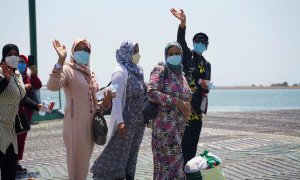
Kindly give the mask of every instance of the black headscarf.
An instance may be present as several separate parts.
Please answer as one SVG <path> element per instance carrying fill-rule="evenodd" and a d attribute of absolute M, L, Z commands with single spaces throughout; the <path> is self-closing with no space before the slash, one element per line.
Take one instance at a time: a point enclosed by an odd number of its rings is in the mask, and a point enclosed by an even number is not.
<path fill-rule="evenodd" d="M 19 56 L 19 51 L 18 47 L 14 44 L 7 44 L 3 47 L 2 52 L 2 56 L 1 63 L 5 62 L 5 58 L 9 52 L 10 50 L 15 49 L 17 52 L 17 56 Z"/>

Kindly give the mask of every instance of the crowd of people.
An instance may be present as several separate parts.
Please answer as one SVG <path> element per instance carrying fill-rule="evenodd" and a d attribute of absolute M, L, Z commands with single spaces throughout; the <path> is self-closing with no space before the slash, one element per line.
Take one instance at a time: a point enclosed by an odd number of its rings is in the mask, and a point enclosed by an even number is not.
<path fill-rule="evenodd" d="M 152 133 L 152 148 L 154 168 L 153 173 L 153 179 L 157 180 L 172 179 L 185 179 L 184 167 L 186 163 L 196 155 L 197 147 L 202 127 L 202 116 L 205 112 L 200 108 L 202 100 L 209 92 L 208 82 L 211 77 L 211 64 L 204 58 L 203 53 L 208 47 L 209 42 L 208 37 L 205 33 L 198 33 L 192 38 L 193 46 L 192 50 L 188 47 L 185 39 L 186 19 L 184 11 L 171 9 L 172 15 L 180 20 L 177 36 L 177 41 L 168 43 L 165 48 L 163 64 L 158 64 L 152 71 L 148 82 L 144 80 L 143 68 L 139 65 L 140 57 L 139 43 L 125 40 L 116 51 L 115 57 L 118 64 L 111 75 L 111 83 L 118 86 L 117 92 L 105 91 L 103 100 L 97 100 L 96 95 L 100 90 L 95 74 L 90 69 L 90 55 L 92 51 L 91 45 L 87 39 L 77 39 L 72 46 L 70 60 L 66 61 L 67 53 L 66 47 L 57 40 L 53 40 L 53 46 L 59 58 L 51 71 L 47 84 L 47 88 L 52 91 L 63 89 L 66 97 L 63 125 L 63 140 L 66 148 L 68 173 L 69 180 L 86 180 L 89 170 L 93 175 L 93 179 L 122 179 L 131 180 L 135 178 L 135 174 L 138 154 L 146 126 L 142 112 L 145 96 L 150 101 L 158 104 L 158 115 L 151 121 Z M 17 134 L 15 129 L 16 117 L 21 111 L 25 112 L 28 121 L 31 121 L 33 111 L 43 108 L 42 104 L 34 101 L 34 91 L 41 88 L 42 84 L 36 73 L 36 69 L 34 65 L 29 66 L 27 57 L 19 54 L 19 48 L 13 44 L 8 44 L 3 47 L 0 72 L 0 155 L 1 180 L 15 180 L 16 172 L 28 171 L 18 163 L 22 160 L 27 132 Z M 111 117 L 109 123 L 109 129 L 105 148 L 90 168 L 90 159 L 95 145 L 92 129 L 92 121 L 96 112 L 101 113 L 111 108 Z M 26 72 L 30 68 L 30 75 Z"/>

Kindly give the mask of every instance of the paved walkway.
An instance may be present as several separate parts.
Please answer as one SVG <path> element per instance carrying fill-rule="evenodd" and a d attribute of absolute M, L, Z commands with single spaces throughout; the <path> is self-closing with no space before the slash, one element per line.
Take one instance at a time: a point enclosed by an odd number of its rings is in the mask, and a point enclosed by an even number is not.
<path fill-rule="evenodd" d="M 235 119 L 236 123 L 230 124 L 228 119 L 234 119 L 232 116 L 211 114 L 213 115 L 206 117 L 198 148 L 199 153 L 206 149 L 218 155 L 223 161 L 223 170 L 227 179 L 290 179 L 300 179 L 300 137 L 298 135 L 300 130 L 296 128 L 293 132 L 294 136 L 289 135 L 280 131 L 280 126 L 271 131 L 263 132 L 264 127 L 258 125 L 255 129 L 250 131 L 246 128 L 247 124 L 252 127 L 250 120 L 245 125 L 244 118 Z M 66 155 L 62 139 L 62 120 L 55 120 L 53 121 L 45 121 L 33 126 L 29 134 L 26 144 L 24 159 L 21 164 L 28 168 L 33 176 L 40 180 L 49 179 L 67 179 Z M 151 129 L 146 128 L 139 154 L 136 175 L 136 179 L 152 179 L 153 167 L 152 163 L 151 142 Z M 100 146 L 96 146 L 92 156 L 91 163 L 96 159 L 104 148 Z M 300 116 L 293 122 L 297 128 L 300 124 Z M 18 179 L 27 178 L 30 174 L 19 174 Z M 262 123 L 266 121 L 275 121 L 276 119 L 261 119 Z M 257 118 L 264 117 L 261 112 Z M 252 113 L 252 115 L 257 115 L 257 113 Z M 300 113 L 297 111 L 292 113 Z M 253 116 L 249 116 L 251 120 Z M 91 179 L 91 174 L 88 178 Z"/>

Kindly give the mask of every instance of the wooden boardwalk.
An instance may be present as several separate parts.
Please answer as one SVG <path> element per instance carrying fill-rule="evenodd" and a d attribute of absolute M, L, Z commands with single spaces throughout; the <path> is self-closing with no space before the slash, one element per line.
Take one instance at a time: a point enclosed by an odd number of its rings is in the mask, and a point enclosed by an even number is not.
<path fill-rule="evenodd" d="M 199 153 L 206 149 L 219 156 L 223 162 L 223 170 L 227 179 L 292 179 L 290 180 L 300 179 L 300 111 L 296 110 L 292 111 L 233 113 L 212 113 L 204 119 L 204 126 L 198 146 Z M 45 121 L 33 126 L 29 134 L 26 144 L 24 159 L 21 164 L 28 168 L 33 176 L 40 180 L 49 179 L 67 179 L 66 156 L 62 138 L 62 120 L 56 120 L 54 121 Z M 151 146 L 151 129 L 146 128 L 138 159 L 136 179 L 152 179 L 153 168 Z M 91 160 L 91 165 L 104 148 L 96 145 Z M 26 179 L 30 174 L 18 174 L 18 179 Z M 91 179 L 91 174 L 88 178 Z"/>

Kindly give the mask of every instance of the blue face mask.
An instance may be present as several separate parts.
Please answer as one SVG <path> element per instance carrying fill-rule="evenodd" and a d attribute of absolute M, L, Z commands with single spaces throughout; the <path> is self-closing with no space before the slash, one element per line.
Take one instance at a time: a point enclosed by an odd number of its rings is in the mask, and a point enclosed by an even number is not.
<path fill-rule="evenodd" d="M 200 42 L 198 43 L 194 43 L 194 50 L 197 52 L 195 53 L 201 54 L 206 50 L 206 46 Z"/>
<path fill-rule="evenodd" d="M 24 63 L 19 63 L 18 65 L 18 69 L 20 73 L 24 73 L 26 69 L 27 65 Z"/>
<path fill-rule="evenodd" d="M 90 58 L 90 54 L 88 52 L 84 51 L 76 51 L 73 56 L 75 60 L 78 64 L 83 65 L 89 64 Z"/>
<path fill-rule="evenodd" d="M 179 65 L 181 63 L 182 57 L 179 55 L 175 55 L 167 57 L 167 63 L 168 63 L 175 66 Z"/>

